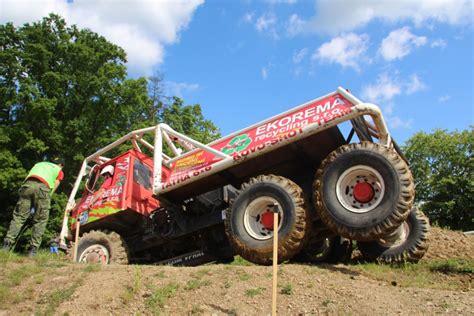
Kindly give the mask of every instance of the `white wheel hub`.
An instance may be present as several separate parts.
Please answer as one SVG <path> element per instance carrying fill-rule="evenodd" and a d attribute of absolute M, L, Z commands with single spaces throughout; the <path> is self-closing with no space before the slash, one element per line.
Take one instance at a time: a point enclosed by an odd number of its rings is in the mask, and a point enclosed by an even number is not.
<path fill-rule="evenodd" d="M 78 261 L 84 263 L 95 263 L 108 264 L 109 262 L 110 254 L 108 249 L 104 246 L 100 244 L 95 244 L 86 248 L 80 255 Z"/>
<path fill-rule="evenodd" d="M 245 210 L 244 217 L 244 228 L 250 236 L 258 240 L 267 240 L 273 237 L 273 210 L 278 201 L 272 197 L 266 196 L 262 196 L 252 201 Z M 283 221 L 283 214 L 280 208 L 278 215 L 279 219 L 278 229 L 280 229 Z"/>
<path fill-rule="evenodd" d="M 343 172 L 336 182 L 336 196 L 340 204 L 345 208 L 351 212 L 359 214 L 371 211 L 379 205 L 385 193 L 385 184 L 383 179 L 379 172 L 373 168 L 365 165 L 358 165 L 350 168 Z"/>
<path fill-rule="evenodd" d="M 397 230 L 388 236 L 384 238 L 383 238 L 376 241 L 382 246 L 388 248 L 397 247 L 404 243 L 407 239 L 410 233 L 410 225 L 405 221 Z"/>

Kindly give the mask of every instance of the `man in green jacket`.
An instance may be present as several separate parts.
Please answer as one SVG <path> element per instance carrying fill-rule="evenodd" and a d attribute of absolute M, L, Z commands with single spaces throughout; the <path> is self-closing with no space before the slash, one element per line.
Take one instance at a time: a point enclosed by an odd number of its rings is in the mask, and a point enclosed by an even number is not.
<path fill-rule="evenodd" d="M 65 177 L 62 169 L 65 163 L 63 159 L 58 158 L 51 161 L 53 162 L 40 162 L 34 165 L 27 176 L 24 183 L 19 190 L 19 199 L 13 213 L 13 217 L 8 231 L 5 237 L 3 247 L 4 250 L 10 250 L 18 237 L 23 226 L 33 212 L 32 225 L 32 232 L 28 256 L 34 256 L 41 243 L 43 234 L 49 217 L 49 212 L 52 195 L 57 188 L 60 182 Z"/>

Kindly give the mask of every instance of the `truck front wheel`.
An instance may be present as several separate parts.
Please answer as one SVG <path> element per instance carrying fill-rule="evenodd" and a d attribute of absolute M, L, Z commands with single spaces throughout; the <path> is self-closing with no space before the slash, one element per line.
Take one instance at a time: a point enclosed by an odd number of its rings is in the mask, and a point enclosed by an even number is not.
<path fill-rule="evenodd" d="M 105 231 L 97 231 L 93 230 L 84 234 L 79 241 L 77 253 L 77 262 L 88 263 L 93 263 L 108 264 L 112 263 L 121 264 L 128 264 L 128 254 L 126 244 L 122 237 L 115 232 Z"/>
<path fill-rule="evenodd" d="M 339 235 L 352 240 L 373 240 L 388 235 L 404 222 L 408 216 L 414 200 L 414 183 L 412 175 L 406 163 L 395 151 L 372 142 L 363 142 L 361 143 L 344 145 L 334 151 L 324 160 L 316 173 L 313 188 L 315 205 L 321 219 L 328 227 Z"/>
<path fill-rule="evenodd" d="M 227 211 L 225 223 L 227 236 L 236 253 L 250 262 L 267 265 L 272 263 L 273 243 L 273 212 L 277 206 L 279 219 L 278 230 L 279 234 L 278 261 L 281 262 L 289 259 L 301 250 L 309 231 L 309 221 L 304 203 L 303 192 L 297 184 L 285 178 L 274 175 L 262 175 L 255 178 L 251 178 L 247 183 L 243 184 L 240 193 Z"/>

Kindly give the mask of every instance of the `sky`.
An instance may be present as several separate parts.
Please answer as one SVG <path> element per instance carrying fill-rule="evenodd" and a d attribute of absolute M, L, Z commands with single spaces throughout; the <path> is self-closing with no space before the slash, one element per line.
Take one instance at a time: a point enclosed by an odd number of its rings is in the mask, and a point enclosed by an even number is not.
<path fill-rule="evenodd" d="M 53 11 L 66 19 L 67 23 L 89 28 L 124 48 L 128 55 L 127 67 L 131 78 L 162 73 L 168 94 L 183 98 L 186 104 L 201 104 L 205 117 L 215 122 L 224 136 L 335 90 L 340 86 L 347 88 L 361 100 L 380 105 L 392 136 L 402 144 L 415 133 L 421 131 L 429 133 L 436 128 L 451 130 L 470 129 L 474 122 L 473 74 L 474 42 L 473 30 L 474 2 L 469 0 L 331 0 L 227 0 L 138 1 L 126 0 L 40 0 L 34 1 L 12 0 L 0 0 L 0 23 L 12 22 L 16 25 L 36 21 Z"/>

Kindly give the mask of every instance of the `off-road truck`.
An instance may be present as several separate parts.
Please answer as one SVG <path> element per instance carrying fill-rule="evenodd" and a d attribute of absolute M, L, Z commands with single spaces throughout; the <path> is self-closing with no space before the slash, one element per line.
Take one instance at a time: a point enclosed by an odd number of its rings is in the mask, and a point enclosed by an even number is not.
<path fill-rule="evenodd" d="M 419 212 L 412 211 L 414 196 L 414 182 L 405 158 L 390 135 L 379 108 L 375 105 L 362 102 L 342 87 L 334 92 L 313 100 L 208 144 L 201 143 L 174 130 L 164 123 L 131 132 L 86 158 L 83 163 L 68 201 L 61 237 L 73 241 L 78 226 L 80 235 L 76 260 L 83 262 L 91 261 L 128 263 L 138 262 L 194 265 L 211 261 L 229 261 L 237 254 L 254 263 L 271 264 L 273 229 L 279 229 L 279 262 L 295 258 L 312 261 L 318 259 L 323 249 L 343 259 L 352 248 L 343 240 L 358 241 L 367 255 L 384 260 L 418 260 L 426 249 L 424 216 Z M 100 171 L 108 165 L 114 165 L 113 185 L 96 200 Z M 130 149 L 112 158 L 105 157 L 125 144 L 130 143 Z M 279 226 L 273 227 L 273 210 L 277 207 Z M 76 200 L 76 195 L 81 185 L 84 189 L 81 199 Z M 342 132 L 346 127 L 347 135 Z"/>

